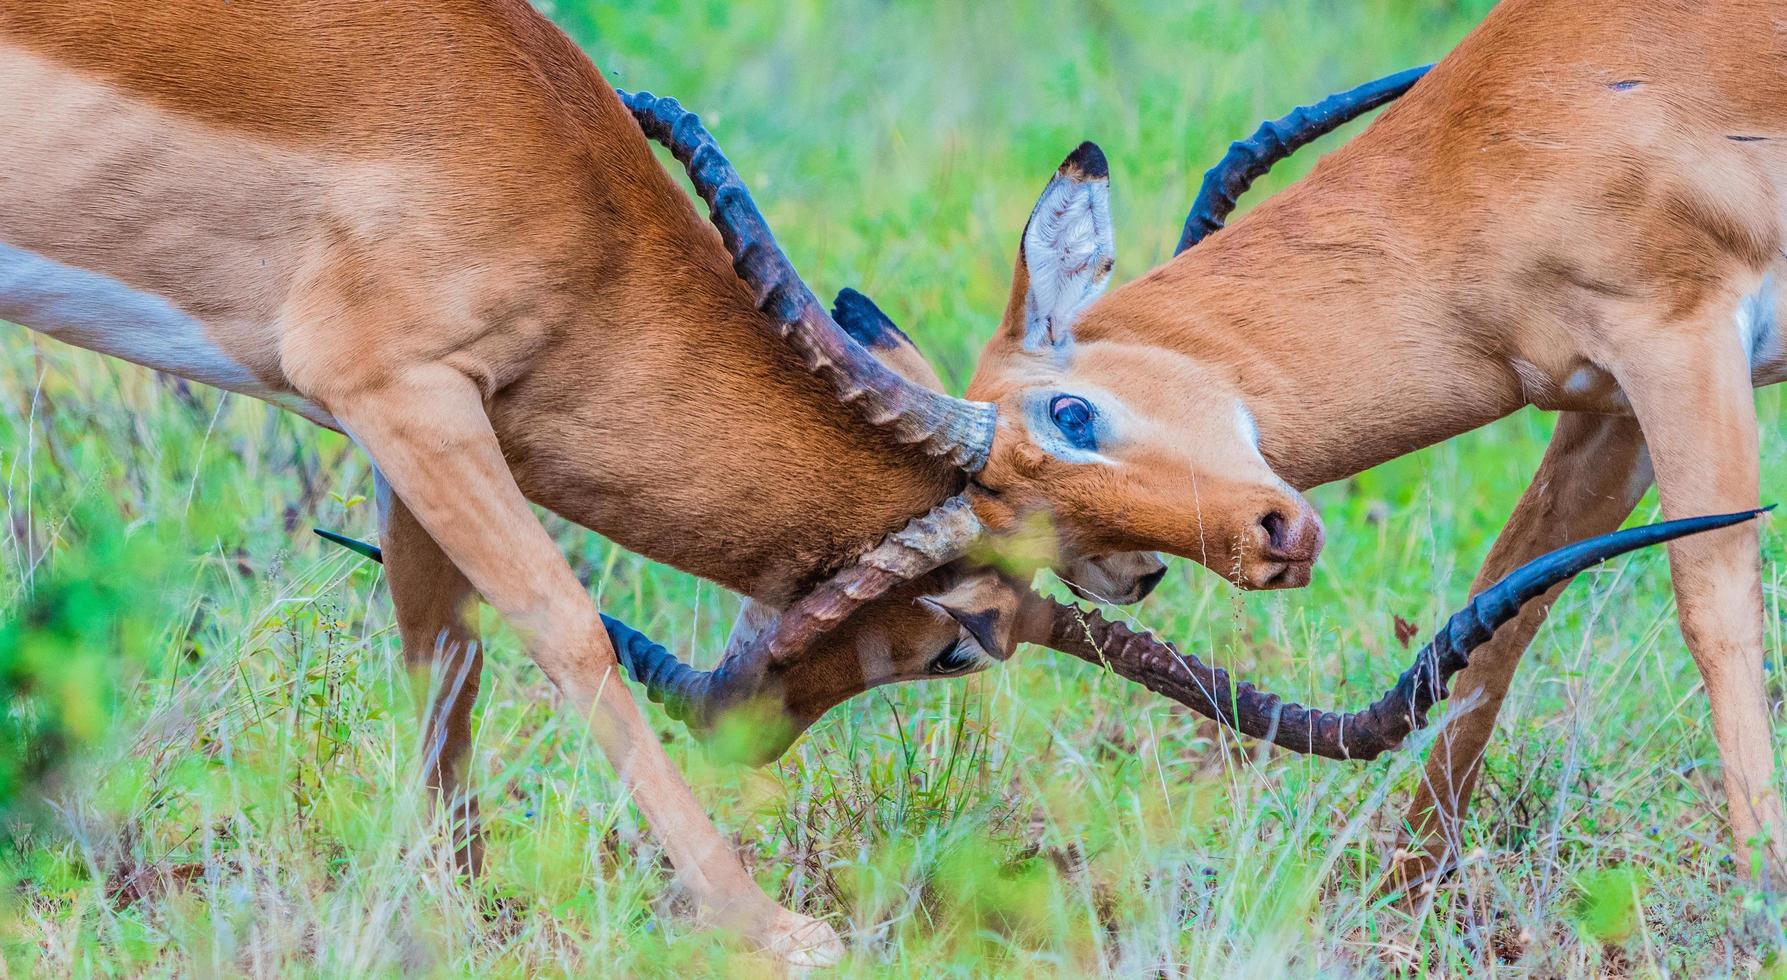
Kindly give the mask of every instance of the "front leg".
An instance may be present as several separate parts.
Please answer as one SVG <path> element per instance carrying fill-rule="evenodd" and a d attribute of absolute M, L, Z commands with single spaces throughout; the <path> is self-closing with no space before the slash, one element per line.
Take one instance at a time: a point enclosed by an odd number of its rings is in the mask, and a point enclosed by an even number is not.
<path fill-rule="evenodd" d="M 358 385 L 327 377 L 306 392 L 332 413 L 372 456 L 409 512 L 476 590 L 514 626 L 535 661 L 591 727 L 598 742 L 668 854 L 680 878 L 708 914 L 793 963 L 832 963 L 841 956 L 842 946 L 827 925 L 779 907 L 760 890 L 704 812 L 640 714 L 619 673 L 614 652 L 591 601 L 529 506 L 509 471 L 473 380 L 447 365 L 393 366 Z"/>
<path fill-rule="evenodd" d="M 1787 846 L 1781 800 L 1774 782 L 1775 761 L 1770 718 L 1763 685 L 1763 618 L 1758 530 L 1752 523 L 1670 543 L 1670 556 L 1682 632 L 1708 693 L 1735 846 L 1746 867 L 1760 869 L 1765 884 L 1779 889 L 1787 879 Z M 1664 514 L 1672 518 L 1754 507 L 1760 494 L 1757 426 L 1749 362 L 1727 310 L 1654 331 L 1613 370 L 1634 409 L 1649 444 Z"/>
<path fill-rule="evenodd" d="M 413 690 L 424 717 L 422 760 L 427 787 L 446 805 L 457 853 L 464 869 L 475 874 L 481 868 L 482 848 L 477 795 L 466 783 L 466 754 L 470 744 L 472 713 L 479 692 L 483 659 L 476 630 L 476 595 L 470 583 L 423 528 L 383 476 L 375 470 L 383 561 Z"/>

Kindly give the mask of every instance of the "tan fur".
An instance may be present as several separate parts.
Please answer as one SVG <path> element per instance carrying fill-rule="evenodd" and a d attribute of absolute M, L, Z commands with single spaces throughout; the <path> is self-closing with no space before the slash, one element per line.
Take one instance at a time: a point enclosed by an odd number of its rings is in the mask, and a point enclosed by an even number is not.
<path fill-rule="evenodd" d="M 1592 415 L 1569 416 L 1537 481 L 1479 578 L 1479 587 L 1542 549 L 1613 527 L 1631 510 L 1649 475 L 1636 450 L 1647 445 L 1668 517 L 1753 507 L 1758 501 L 1756 427 L 1750 384 L 1783 377 L 1778 345 L 1753 365 L 1734 325 L 1734 311 L 1771 273 L 1779 279 L 1787 205 L 1787 3 L 1738 0 L 1699 3 L 1596 0 L 1506 0 L 1429 77 L 1305 179 L 1214 238 L 1092 305 L 1077 328 L 1080 344 L 1149 347 L 1167 367 L 1130 383 L 1162 418 L 1175 400 L 1202 412 L 1171 435 L 1220 460 L 1240 453 L 1221 401 L 1237 398 L 1255 413 L 1271 480 L 1246 467 L 1240 480 L 1268 493 L 1279 477 L 1300 489 L 1337 479 L 1500 418 L 1528 403 L 1570 412 L 1627 415 L 1619 436 L 1593 436 Z M 1671 550 L 1684 636 L 1707 685 L 1738 853 L 1762 837 L 1770 882 L 1780 884 L 1787 847 L 1761 679 L 1762 631 L 1756 530 L 1748 526 L 1678 543 Z M 1534 612 L 1467 671 L 1460 689 L 1487 695 L 1436 753 L 1414 820 L 1430 830 L 1457 816 L 1515 661 L 1543 614 Z"/>

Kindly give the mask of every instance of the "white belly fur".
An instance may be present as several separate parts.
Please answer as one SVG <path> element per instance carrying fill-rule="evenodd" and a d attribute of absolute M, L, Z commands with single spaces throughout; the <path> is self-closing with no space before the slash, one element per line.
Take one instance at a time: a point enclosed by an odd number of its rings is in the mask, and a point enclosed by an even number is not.
<path fill-rule="evenodd" d="M 287 393 L 273 391 L 211 341 L 202 323 L 159 296 L 139 291 L 109 276 L 70 266 L 0 242 L 0 317 L 67 343 L 119 358 L 163 372 L 272 403 L 325 426 L 338 427 L 332 418 L 316 405 Z"/>
<path fill-rule="evenodd" d="M 1779 304 L 1781 297 L 1776 274 L 1772 273 L 1764 278 L 1757 292 L 1742 300 L 1734 314 L 1734 324 L 1750 360 L 1753 382 L 1758 386 L 1778 383 L 1787 379 L 1787 358 L 1780 329 Z"/>

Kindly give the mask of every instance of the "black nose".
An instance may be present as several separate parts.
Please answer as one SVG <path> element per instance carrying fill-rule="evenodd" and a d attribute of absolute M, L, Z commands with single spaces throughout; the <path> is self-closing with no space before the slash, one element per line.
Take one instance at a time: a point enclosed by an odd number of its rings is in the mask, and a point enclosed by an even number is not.
<path fill-rule="evenodd" d="M 1163 567 L 1155 571 L 1145 574 L 1139 580 L 1139 585 L 1137 601 L 1148 597 L 1164 579 L 1167 569 Z"/>

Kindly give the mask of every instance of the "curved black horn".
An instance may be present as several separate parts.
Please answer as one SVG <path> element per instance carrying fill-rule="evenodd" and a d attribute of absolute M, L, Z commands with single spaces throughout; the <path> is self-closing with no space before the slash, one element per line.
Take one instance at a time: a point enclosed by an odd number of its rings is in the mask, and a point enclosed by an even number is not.
<path fill-rule="evenodd" d="M 625 671 L 646 688 L 648 698 L 664 705 L 671 716 L 699 730 L 710 728 L 723 713 L 759 695 L 772 668 L 804 652 L 862 607 L 902 585 L 960 557 L 981 537 L 983 527 L 966 495 L 957 495 L 885 537 L 881 543 L 831 575 L 783 611 L 773 623 L 727 654 L 719 666 L 709 671 L 696 670 L 621 621 L 605 615 L 600 617 Z M 314 528 L 317 535 L 375 561 L 383 561 L 381 548 L 330 531 Z"/>
<path fill-rule="evenodd" d="M 1298 108 L 1280 119 L 1264 122 L 1250 138 L 1232 143 L 1223 160 L 1207 172 L 1186 221 L 1174 255 L 1185 251 L 1220 229 L 1237 205 L 1239 196 L 1277 163 L 1309 143 L 1407 92 L 1433 65 L 1405 70 L 1329 97 L 1313 105 Z"/>
<path fill-rule="evenodd" d="M 1246 682 L 1233 683 L 1226 669 L 1214 668 L 1160 640 L 1071 605 L 1054 602 L 1048 646 L 1098 664 L 1246 734 L 1298 752 L 1336 759 L 1370 760 L 1397 746 L 1415 729 L 1424 726 L 1429 708 L 1448 695 L 1446 683 L 1469 663 L 1470 653 L 1516 616 L 1523 605 L 1593 565 L 1632 550 L 1751 520 L 1773 507 L 1739 513 L 1693 518 L 1628 529 L 1579 542 L 1535 559 L 1476 596 L 1444 626 L 1385 695 L 1361 713 L 1338 714 L 1287 702 Z"/>
<path fill-rule="evenodd" d="M 628 625 L 606 614 L 601 614 L 600 618 L 622 666 L 631 677 L 644 688 L 649 699 L 662 705 L 673 719 L 687 723 L 709 719 L 708 705 L 718 696 L 730 704 L 737 700 L 730 696 L 739 685 L 729 667 L 734 665 L 730 659 L 713 670 L 701 670 L 688 666 L 669 650 Z"/>
<path fill-rule="evenodd" d="M 683 719 L 690 705 L 702 701 L 715 686 L 717 671 L 700 671 L 683 664 L 674 654 L 623 622 L 606 614 L 601 614 L 600 619 L 623 667 L 634 680 L 644 686 L 651 700 L 665 705 L 674 718 Z M 325 529 L 317 528 L 312 531 L 318 536 L 375 562 L 383 563 L 382 549 L 378 546 Z"/>
<path fill-rule="evenodd" d="M 945 458 L 971 475 L 985 467 L 997 425 L 994 405 L 954 398 L 911 383 L 887 368 L 840 328 L 794 270 L 740 178 L 697 117 L 673 99 L 623 91 L 618 93 L 647 136 L 665 145 L 684 166 L 695 189 L 708 206 L 738 276 L 751 289 L 760 309 L 776 322 L 782 334 L 801 354 L 811 371 L 829 381 L 842 401 L 855 405 L 871 424 L 889 427 L 901 442 L 921 445 L 928 454 Z"/>
<path fill-rule="evenodd" d="M 806 651 L 864 605 L 960 556 L 980 537 L 982 526 L 965 497 L 957 496 L 909 523 L 786 608 L 771 624 L 734 649 L 711 671 L 699 671 L 681 662 L 673 653 L 615 622 L 607 628 L 619 651 L 624 641 L 633 648 L 621 658 L 626 670 L 646 688 L 648 698 L 664 705 L 670 715 L 699 731 L 711 728 L 724 713 L 764 693 L 773 668 Z M 627 631 L 617 638 L 616 625 Z"/>

